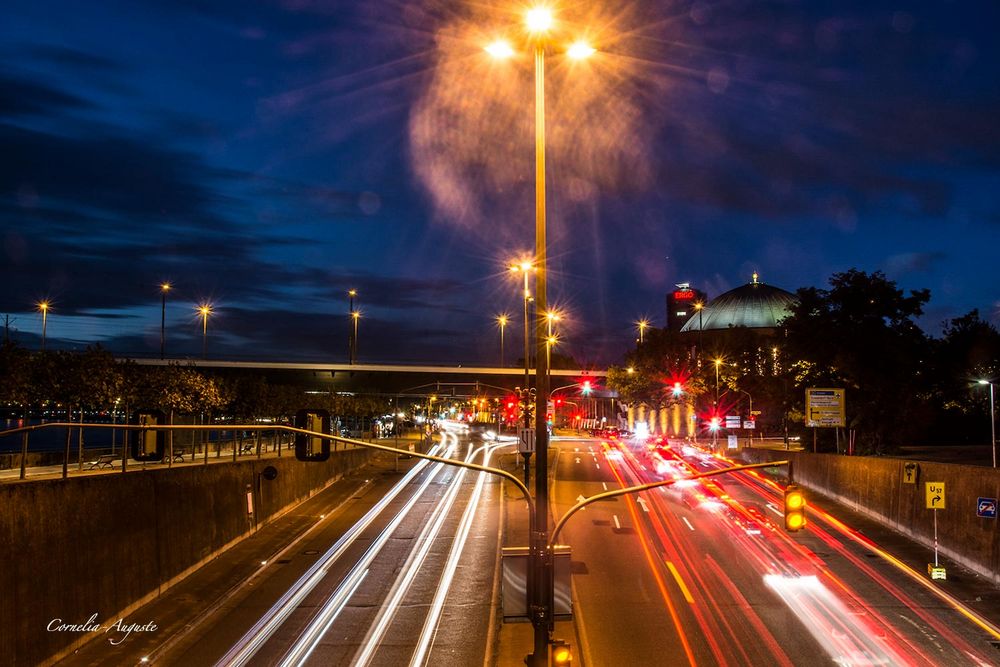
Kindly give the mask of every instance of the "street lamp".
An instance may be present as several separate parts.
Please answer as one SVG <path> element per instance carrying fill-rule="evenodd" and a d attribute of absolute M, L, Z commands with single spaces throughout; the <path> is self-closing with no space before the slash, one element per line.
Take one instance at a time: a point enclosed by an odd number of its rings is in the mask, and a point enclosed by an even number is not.
<path fill-rule="evenodd" d="M 161 360 L 165 359 L 165 305 L 167 292 L 173 287 L 169 282 L 165 282 L 160 285 L 161 297 L 161 337 L 160 344 Z"/>
<path fill-rule="evenodd" d="M 551 349 L 559 339 L 553 333 L 553 323 L 561 320 L 559 313 L 555 311 L 549 311 L 545 314 L 547 327 L 546 344 L 546 350 L 547 372 L 551 376 Z"/>
<path fill-rule="evenodd" d="M 694 309 L 698 312 L 699 320 L 699 332 L 698 343 L 697 358 L 699 361 L 699 367 L 702 352 L 703 338 L 703 315 L 704 303 L 699 301 L 694 304 Z"/>
<path fill-rule="evenodd" d="M 976 382 L 981 385 L 988 385 L 990 393 L 991 442 L 992 455 L 993 461 L 993 467 L 997 468 L 996 429 L 994 403 L 994 386 L 992 381 L 981 379 Z"/>
<path fill-rule="evenodd" d="M 527 260 L 522 260 L 521 262 L 510 265 L 509 270 L 513 273 L 519 273 L 523 274 L 523 307 L 524 313 L 523 317 L 524 329 L 524 390 L 527 391 L 530 380 L 529 375 L 530 344 L 529 325 L 529 303 L 531 299 L 528 280 L 528 274 L 534 268 L 532 263 Z M 526 418 L 526 427 L 530 426 L 530 421 Z M 524 410 L 527 416 L 528 411 Z"/>
<path fill-rule="evenodd" d="M 202 358 L 205 359 L 207 351 L 207 324 L 208 318 L 213 312 L 211 304 L 203 303 L 197 307 L 197 313 L 202 317 L 203 331 L 203 347 Z"/>
<path fill-rule="evenodd" d="M 723 362 L 723 358 L 718 358 L 714 360 L 715 368 L 715 385 L 716 383 L 715 402 L 716 406 L 718 405 L 719 397 L 719 374 L 720 368 Z"/>
<path fill-rule="evenodd" d="M 47 313 L 51 306 L 51 305 L 46 299 L 37 303 L 37 308 L 42 314 L 42 324 L 41 347 L 41 351 L 45 350 L 47 322 Z"/>
<path fill-rule="evenodd" d="M 350 289 L 347 293 L 349 300 L 349 316 L 352 321 L 352 327 L 349 334 L 349 364 L 353 364 L 355 361 L 356 349 L 356 342 L 355 338 L 356 334 L 356 324 L 354 300 L 357 295 L 357 289 Z"/>
<path fill-rule="evenodd" d="M 531 657 L 531 664 L 542 665 L 547 662 L 550 632 L 553 626 L 553 573 L 552 554 L 548 547 L 548 483 L 547 467 L 548 432 L 544 417 L 547 409 L 548 393 L 548 363 L 545 352 L 547 344 L 543 320 L 539 317 L 536 323 L 536 441 L 535 518 L 530 547 L 531 562 L 535 575 L 532 590 L 533 604 L 529 605 L 531 620 L 534 630 L 534 651 Z M 535 116 L 535 237 L 536 307 L 541 314 L 547 311 L 547 272 L 545 173 L 545 107 L 544 68 L 546 48 L 548 44 L 547 34 L 555 23 L 551 10 L 541 5 L 528 10 L 525 17 L 527 29 L 532 39 L 534 51 Z M 594 53 L 594 49 L 578 41 L 567 54 L 575 58 L 584 58 Z M 514 53 L 507 43 L 495 43 L 486 49 L 495 57 L 508 57 Z"/>
<path fill-rule="evenodd" d="M 505 368 L 504 347 L 504 331 L 509 319 L 507 314 L 505 313 L 496 317 L 496 320 L 500 328 L 500 367 Z"/>
<path fill-rule="evenodd" d="M 352 311 L 353 329 L 353 357 L 351 362 L 352 364 L 357 361 L 358 349 L 358 342 L 359 338 L 358 333 L 359 320 L 361 316 L 360 311 Z"/>
<path fill-rule="evenodd" d="M 639 339 L 638 341 L 640 345 L 644 342 L 644 332 L 647 327 L 649 327 L 649 321 L 643 319 L 636 322 L 639 332 Z"/>

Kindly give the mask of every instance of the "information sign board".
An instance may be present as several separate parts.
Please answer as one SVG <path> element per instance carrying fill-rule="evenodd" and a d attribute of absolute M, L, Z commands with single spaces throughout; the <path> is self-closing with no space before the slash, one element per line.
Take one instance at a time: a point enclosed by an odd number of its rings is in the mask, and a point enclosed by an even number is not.
<path fill-rule="evenodd" d="M 805 399 L 805 422 L 807 427 L 846 427 L 845 408 L 845 390 L 841 388 L 807 388 Z"/>

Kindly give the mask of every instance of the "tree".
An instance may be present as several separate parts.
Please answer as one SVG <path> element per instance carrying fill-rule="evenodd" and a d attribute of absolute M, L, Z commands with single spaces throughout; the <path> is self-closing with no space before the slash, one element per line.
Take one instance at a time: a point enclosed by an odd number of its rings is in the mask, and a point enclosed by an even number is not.
<path fill-rule="evenodd" d="M 846 272 L 834 274 L 829 281 L 830 289 L 804 288 L 797 291 L 798 301 L 781 325 L 786 331 L 786 347 L 789 364 L 786 377 L 795 389 L 794 409 L 804 403 L 804 389 L 810 387 L 846 387 L 848 425 L 856 430 L 859 450 L 878 454 L 910 441 L 926 424 L 923 408 L 931 390 L 928 378 L 931 342 L 915 323 L 930 297 L 929 290 L 915 290 L 906 295 L 880 272 L 868 273 L 852 269 Z"/>

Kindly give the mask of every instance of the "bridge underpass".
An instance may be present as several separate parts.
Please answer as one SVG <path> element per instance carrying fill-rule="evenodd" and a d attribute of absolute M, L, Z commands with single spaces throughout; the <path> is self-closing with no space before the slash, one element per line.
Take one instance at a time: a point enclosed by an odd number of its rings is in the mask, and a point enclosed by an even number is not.
<path fill-rule="evenodd" d="M 136 364 L 146 366 L 164 366 L 175 363 L 225 376 L 253 375 L 265 377 L 269 383 L 302 386 L 309 390 L 353 393 L 351 394 L 420 395 L 438 394 L 459 397 L 482 395 L 493 396 L 511 392 L 524 385 L 524 368 L 370 364 L 259 362 L 237 361 L 135 359 Z M 573 370 L 550 370 L 552 388 L 590 381 L 594 388 L 593 397 L 599 399 L 612 399 L 617 397 L 603 386 L 608 371 L 601 369 Z M 534 369 L 530 369 L 530 386 L 534 387 Z"/>

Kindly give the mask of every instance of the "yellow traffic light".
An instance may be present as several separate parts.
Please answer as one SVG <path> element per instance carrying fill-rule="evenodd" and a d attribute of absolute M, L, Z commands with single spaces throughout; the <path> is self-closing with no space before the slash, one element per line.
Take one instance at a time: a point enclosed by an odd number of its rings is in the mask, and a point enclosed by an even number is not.
<path fill-rule="evenodd" d="M 550 647 L 550 657 L 549 664 L 553 666 L 568 667 L 572 661 L 572 656 L 570 648 L 567 642 L 563 640 L 552 640 Z"/>
<path fill-rule="evenodd" d="M 806 500 L 803 492 L 801 488 L 794 484 L 789 484 L 786 488 L 784 497 L 785 505 L 785 509 L 784 513 L 786 530 L 790 532 L 796 532 L 806 527 Z"/>

